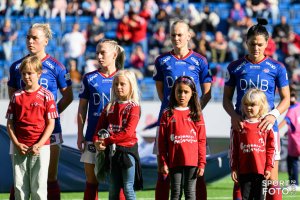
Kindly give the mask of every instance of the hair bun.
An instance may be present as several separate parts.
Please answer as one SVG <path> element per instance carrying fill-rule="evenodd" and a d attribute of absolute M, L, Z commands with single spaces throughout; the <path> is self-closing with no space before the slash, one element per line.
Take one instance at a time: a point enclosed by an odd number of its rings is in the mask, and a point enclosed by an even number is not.
<path fill-rule="evenodd" d="M 268 23 L 267 19 L 263 18 L 257 18 L 258 25 L 267 25 Z"/>

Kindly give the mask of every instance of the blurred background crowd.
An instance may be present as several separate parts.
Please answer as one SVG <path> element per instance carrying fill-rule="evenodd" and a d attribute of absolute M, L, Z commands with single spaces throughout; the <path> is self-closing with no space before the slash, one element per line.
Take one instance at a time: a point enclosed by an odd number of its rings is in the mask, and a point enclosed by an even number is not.
<path fill-rule="evenodd" d="M 155 58 L 160 54 L 170 51 L 172 47 L 169 35 L 169 27 L 175 19 L 184 19 L 191 25 L 192 39 L 190 43 L 190 48 L 206 57 L 209 63 L 214 78 L 212 92 L 213 100 L 218 101 L 222 99 L 222 93 L 226 68 L 229 63 L 246 54 L 245 35 L 249 27 L 256 23 L 256 17 L 266 17 L 270 23 L 266 26 L 271 36 L 265 54 L 272 57 L 285 64 L 288 72 L 290 82 L 296 89 L 300 90 L 300 0 L 173 0 L 40 0 L 0 0 L 0 79 L 1 83 L 0 90 L 0 98 L 7 98 L 6 85 L 10 64 L 27 54 L 26 45 L 26 33 L 32 23 L 50 23 L 54 36 L 47 46 L 47 52 L 63 63 L 69 69 L 74 85 L 75 98 L 83 75 L 97 68 L 97 63 L 95 59 L 96 45 L 101 39 L 106 38 L 117 40 L 123 47 L 126 53 L 125 67 L 134 70 L 139 80 L 143 100 L 158 100 L 155 88 L 155 84 L 152 78 Z"/>

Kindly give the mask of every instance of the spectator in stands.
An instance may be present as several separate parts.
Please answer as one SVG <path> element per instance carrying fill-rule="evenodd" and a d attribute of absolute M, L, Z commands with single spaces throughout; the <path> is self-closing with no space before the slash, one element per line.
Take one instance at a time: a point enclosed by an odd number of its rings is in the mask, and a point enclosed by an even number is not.
<path fill-rule="evenodd" d="M 281 16 L 280 23 L 275 25 L 273 29 L 272 37 L 278 46 L 277 48 L 281 50 L 282 52 L 284 46 L 287 42 L 288 41 L 289 33 L 291 29 L 291 27 L 287 22 L 286 16 Z"/>
<path fill-rule="evenodd" d="M 145 64 L 145 60 L 146 56 L 144 52 L 143 51 L 142 47 L 139 45 L 137 45 L 133 50 L 132 54 L 131 52 L 130 61 L 130 66 L 131 66 L 135 69 L 139 70 L 140 72 L 144 73 L 145 69 L 144 70 Z"/>
<path fill-rule="evenodd" d="M 170 24 L 169 16 L 165 10 L 161 9 L 160 8 L 157 14 L 156 13 L 155 19 L 151 21 L 150 26 L 150 28 L 148 29 L 150 32 L 151 33 L 155 33 L 158 29 L 160 26 L 164 26 L 167 33 L 169 33 L 169 22 Z"/>
<path fill-rule="evenodd" d="M 19 15 L 23 8 L 22 5 L 22 0 L 9 0 L 7 4 L 7 9 L 5 14 L 5 18 L 10 18 L 11 15 L 18 16 L 19 16 Z"/>
<path fill-rule="evenodd" d="M 165 10 L 168 15 L 172 15 L 171 14 L 173 10 L 173 7 L 169 0 L 158 0 L 158 4 L 157 2 L 159 9 Z"/>
<path fill-rule="evenodd" d="M 12 49 L 13 42 L 17 39 L 18 34 L 16 30 L 12 27 L 11 22 L 9 19 L 6 19 L 4 22 L 4 24 L 1 29 L 0 34 L 1 32 L 1 40 L 4 53 L 5 59 L 7 61 L 11 61 Z"/>
<path fill-rule="evenodd" d="M 173 10 L 172 9 L 172 13 L 169 15 L 171 19 L 171 22 L 176 21 L 174 20 L 182 19 L 182 20 L 186 18 L 186 14 L 185 11 L 181 8 L 179 4 L 176 4 Z"/>
<path fill-rule="evenodd" d="M 82 13 L 81 6 L 78 0 L 70 0 L 67 5 L 66 15 L 67 13 L 67 15 L 76 16 L 80 16 Z"/>
<path fill-rule="evenodd" d="M 296 33 L 292 31 L 290 31 L 287 45 L 287 55 L 292 56 L 293 56 L 297 59 L 300 59 L 300 35 L 299 35 Z"/>
<path fill-rule="evenodd" d="M 62 44 L 64 49 L 66 61 L 67 64 L 69 59 L 73 59 L 77 61 L 76 62 L 77 69 L 81 74 L 82 72 L 82 68 L 84 64 L 84 55 L 86 47 L 86 40 L 83 33 L 81 32 L 80 31 L 80 26 L 78 23 L 74 23 L 71 32 L 65 34 L 62 39 Z"/>
<path fill-rule="evenodd" d="M 268 17 L 268 15 L 270 15 L 272 20 L 272 23 L 273 25 L 278 23 L 279 13 L 278 0 L 265 0 L 266 2 L 267 9 L 266 11 L 266 15 L 263 17 Z"/>
<path fill-rule="evenodd" d="M 155 32 L 150 40 L 151 44 L 151 46 L 155 48 L 156 46 L 159 50 L 163 49 L 164 45 L 164 44 L 166 40 L 167 35 L 166 34 L 165 27 L 162 25 L 161 25 L 156 32 Z M 162 53 L 161 51 L 160 53 Z"/>
<path fill-rule="evenodd" d="M 151 19 L 151 14 L 152 12 L 149 7 L 146 6 L 146 4 L 144 4 L 140 12 L 139 11 L 139 15 L 145 19 L 145 20 L 150 21 Z"/>
<path fill-rule="evenodd" d="M 236 1 L 236 3 L 235 1 L 233 7 L 230 11 L 230 15 L 228 21 L 231 26 L 240 26 L 244 24 L 245 22 L 246 13 L 245 12 L 243 8 L 240 3 L 241 2 Z M 220 12 L 222 12 L 221 10 Z"/>
<path fill-rule="evenodd" d="M 38 4 L 36 0 L 24 0 L 22 6 L 23 4 L 24 12 L 25 13 L 23 13 L 25 17 L 28 17 L 33 18 L 37 10 L 38 6 Z"/>
<path fill-rule="evenodd" d="M 129 21 L 129 17 L 128 15 L 124 15 L 121 21 L 118 23 L 117 30 L 116 34 L 118 42 L 121 45 L 131 45 L 132 33 L 130 29 Z"/>
<path fill-rule="evenodd" d="M 119 20 L 117 19 L 121 19 L 124 16 L 125 12 L 125 7 L 124 0 L 113 0 L 113 7 L 112 14 L 113 18 Z"/>
<path fill-rule="evenodd" d="M 215 33 L 215 37 L 214 39 L 210 44 L 212 56 L 212 62 L 217 63 L 223 63 L 225 61 L 226 57 L 227 50 L 228 44 L 222 32 L 218 31 Z"/>
<path fill-rule="evenodd" d="M 104 38 L 105 34 L 104 35 L 105 29 L 105 24 L 101 21 L 100 20 L 96 15 L 94 15 L 92 20 L 93 20 L 91 24 L 88 24 L 87 30 L 87 34 L 88 40 L 87 45 L 92 47 L 96 49 L 96 46 L 100 40 Z"/>
<path fill-rule="evenodd" d="M 190 27 L 194 30 L 194 26 L 197 26 L 201 21 L 200 14 L 194 4 L 189 4 L 188 7 L 187 12 L 189 13 L 188 18 L 189 23 Z"/>
<path fill-rule="evenodd" d="M 196 52 L 197 52 L 203 56 L 207 58 L 207 60 L 210 60 L 211 58 L 211 50 L 210 46 L 209 39 L 206 32 L 204 31 L 202 31 L 199 39 L 195 39 L 199 42 L 196 42 Z"/>
<path fill-rule="evenodd" d="M 150 13 L 150 18 L 153 19 L 155 17 L 159 10 L 158 6 L 155 0 L 146 0 L 144 4 L 144 9 L 147 9 Z"/>
<path fill-rule="evenodd" d="M 129 10 L 131 10 L 136 13 L 139 13 L 141 11 L 141 7 L 142 3 L 141 5 L 141 0 L 129 0 L 128 2 L 129 6 Z"/>
<path fill-rule="evenodd" d="M 80 84 L 81 80 L 81 73 L 79 73 L 76 67 L 76 60 L 72 59 L 69 59 L 68 68 L 70 69 L 69 74 L 70 72 L 70 77 L 72 81 L 73 84 Z"/>
<path fill-rule="evenodd" d="M 231 55 L 232 60 L 236 60 L 242 55 L 245 53 L 243 45 L 243 39 L 241 29 L 235 26 L 230 26 L 228 33 L 228 43 L 229 51 Z"/>
<path fill-rule="evenodd" d="M 252 18 L 263 17 L 267 8 L 266 4 L 265 4 L 264 0 L 246 0 L 246 9 L 245 9 L 248 16 Z"/>
<path fill-rule="evenodd" d="M 47 19 L 50 18 L 51 12 L 50 8 L 50 4 L 51 2 L 47 0 L 41 0 L 39 3 L 39 9 L 38 7 L 39 16 L 44 17 Z"/>
<path fill-rule="evenodd" d="M 6 11 L 7 5 L 7 4 L 6 0 L 0 0 L 0 15 L 4 15 Z"/>
<path fill-rule="evenodd" d="M 111 12 L 112 8 L 112 5 L 111 0 L 99 0 L 98 2 L 98 6 L 96 12 L 97 17 L 101 17 L 103 14 L 103 16 L 105 19 L 109 19 L 110 17 Z"/>
<path fill-rule="evenodd" d="M 53 4 L 52 13 L 51 17 L 54 18 L 56 17 L 58 13 L 60 13 L 60 17 L 62 22 L 65 22 L 66 15 L 67 5 L 67 0 L 54 0 Z"/>
<path fill-rule="evenodd" d="M 198 27 L 195 32 L 208 31 L 214 33 L 216 32 L 217 27 L 220 22 L 220 18 L 215 12 L 211 11 L 209 6 L 207 5 L 206 5 L 203 10 L 200 14 L 200 17 L 201 21 Z"/>
<path fill-rule="evenodd" d="M 96 14 L 97 5 L 95 1 L 96 0 L 83 0 L 82 4 L 81 5 L 82 10 L 83 12 L 82 14 L 86 16 L 91 16 Z"/>
<path fill-rule="evenodd" d="M 274 40 L 273 41 L 272 37 L 269 37 L 267 46 L 264 53 L 265 55 L 270 57 L 274 58 L 276 51 L 276 44 Z"/>

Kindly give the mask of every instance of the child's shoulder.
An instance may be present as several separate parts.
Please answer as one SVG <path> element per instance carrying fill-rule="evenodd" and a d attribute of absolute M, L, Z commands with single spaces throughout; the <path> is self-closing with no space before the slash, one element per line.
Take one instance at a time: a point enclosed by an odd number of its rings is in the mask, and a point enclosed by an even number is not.
<path fill-rule="evenodd" d="M 41 95 L 47 99 L 54 99 L 54 97 L 51 91 L 50 91 L 42 86 L 41 86 L 38 91 L 38 94 Z"/>

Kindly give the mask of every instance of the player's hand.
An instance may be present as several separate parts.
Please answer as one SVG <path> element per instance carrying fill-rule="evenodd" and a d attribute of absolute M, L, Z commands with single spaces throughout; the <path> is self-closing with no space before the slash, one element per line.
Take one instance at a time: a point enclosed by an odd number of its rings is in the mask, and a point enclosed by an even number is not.
<path fill-rule="evenodd" d="M 22 143 L 19 143 L 17 146 L 18 151 L 23 155 L 26 155 L 28 153 L 29 147 L 26 145 Z"/>
<path fill-rule="evenodd" d="M 267 115 L 263 117 L 260 118 L 260 123 L 258 127 L 259 127 L 261 131 L 263 131 L 272 129 L 273 125 L 274 125 L 276 120 L 275 116 L 274 116 L 270 114 L 268 115 Z"/>
<path fill-rule="evenodd" d="M 165 165 L 161 167 L 160 172 L 163 174 L 169 174 L 169 169 L 167 165 Z"/>
<path fill-rule="evenodd" d="M 237 183 L 238 183 L 238 176 L 236 171 L 232 171 L 231 173 L 231 177 L 234 182 Z"/>
<path fill-rule="evenodd" d="M 82 152 L 84 152 L 85 144 L 85 140 L 83 136 L 84 135 L 78 134 L 77 141 L 77 145 L 78 149 Z"/>
<path fill-rule="evenodd" d="M 199 177 L 204 175 L 204 173 L 205 169 L 203 168 L 198 168 L 197 173 L 198 178 Z"/>
<path fill-rule="evenodd" d="M 266 170 L 264 173 L 264 177 L 267 181 L 270 177 L 271 175 L 271 172 Z"/>
<path fill-rule="evenodd" d="M 235 115 L 231 116 L 231 123 L 233 130 L 240 132 L 241 132 L 241 131 L 243 128 L 243 121 L 242 116 L 241 116 L 237 114 L 233 114 Z"/>

